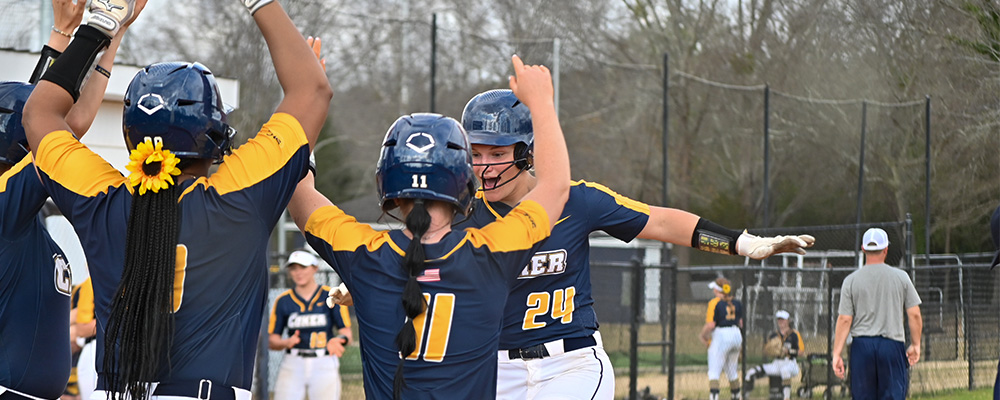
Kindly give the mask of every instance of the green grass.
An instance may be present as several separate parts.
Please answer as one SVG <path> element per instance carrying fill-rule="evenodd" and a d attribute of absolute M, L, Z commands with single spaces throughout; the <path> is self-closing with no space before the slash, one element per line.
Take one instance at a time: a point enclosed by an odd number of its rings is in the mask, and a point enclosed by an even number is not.
<path fill-rule="evenodd" d="M 913 399 L 924 399 L 947 400 L 988 400 L 992 399 L 993 392 L 993 388 L 983 388 L 971 391 L 965 390 L 960 390 L 934 394 L 918 394 L 911 397 Z"/>

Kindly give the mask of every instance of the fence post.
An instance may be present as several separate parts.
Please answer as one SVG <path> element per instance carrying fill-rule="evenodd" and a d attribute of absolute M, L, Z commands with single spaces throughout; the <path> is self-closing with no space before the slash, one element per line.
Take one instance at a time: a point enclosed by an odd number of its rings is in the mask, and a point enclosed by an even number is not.
<path fill-rule="evenodd" d="M 974 340 L 974 336 L 971 331 L 972 329 L 972 319 L 970 315 L 970 304 L 972 297 L 971 284 L 965 285 L 963 275 L 962 284 L 967 287 L 962 289 L 968 291 L 965 295 L 965 301 L 962 302 L 962 310 L 964 325 L 966 345 L 966 354 L 968 369 L 968 390 L 974 390 L 974 349 L 975 345 Z M 960 267 L 960 271 L 967 275 L 964 267 Z"/>
<path fill-rule="evenodd" d="M 642 297 L 643 279 L 643 275 L 641 260 L 636 257 L 632 258 L 632 284 L 631 309 L 630 346 L 629 375 L 629 400 L 637 400 L 638 350 L 638 334 L 639 328 Z"/>
<path fill-rule="evenodd" d="M 677 345 L 676 330 L 677 298 L 677 291 L 678 261 L 676 257 L 670 259 L 670 264 L 669 268 L 671 281 L 670 300 L 670 348 L 669 352 L 668 391 L 667 399 L 674 399 L 675 385 L 676 343 Z"/>
<path fill-rule="evenodd" d="M 833 343 L 835 334 L 834 327 L 834 316 L 838 313 L 834 310 L 833 293 L 833 272 L 832 267 L 828 264 L 825 268 L 824 273 L 827 274 L 827 308 L 829 311 L 829 315 L 827 319 L 827 361 L 826 365 L 827 373 L 827 382 L 834 382 L 834 377 L 832 364 L 833 354 Z M 825 391 L 824 399 L 828 400 L 832 399 L 832 386 L 828 385 L 829 390 Z"/>

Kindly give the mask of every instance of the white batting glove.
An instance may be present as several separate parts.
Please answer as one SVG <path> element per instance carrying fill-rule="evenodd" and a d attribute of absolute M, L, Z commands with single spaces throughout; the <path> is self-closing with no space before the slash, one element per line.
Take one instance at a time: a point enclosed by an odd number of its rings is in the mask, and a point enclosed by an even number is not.
<path fill-rule="evenodd" d="M 121 26 L 135 17 L 135 4 L 136 0 L 92 0 L 89 6 L 90 15 L 87 24 L 102 31 L 110 37 L 115 37 Z"/>
<path fill-rule="evenodd" d="M 353 306 L 353 299 L 349 291 L 344 283 L 341 283 L 338 287 L 330 291 L 326 303 L 329 308 L 333 308 L 335 305 L 348 306 Z"/>
<path fill-rule="evenodd" d="M 809 235 L 765 237 L 759 237 L 744 231 L 737 240 L 736 245 L 738 255 L 749 257 L 756 260 L 760 260 L 776 254 L 788 252 L 794 252 L 802 255 L 806 254 L 805 248 L 811 247 L 815 242 L 815 238 Z"/>
<path fill-rule="evenodd" d="M 255 14 L 259 9 L 266 5 L 271 3 L 274 0 L 240 0 L 243 5 L 247 8 L 251 15 Z"/>

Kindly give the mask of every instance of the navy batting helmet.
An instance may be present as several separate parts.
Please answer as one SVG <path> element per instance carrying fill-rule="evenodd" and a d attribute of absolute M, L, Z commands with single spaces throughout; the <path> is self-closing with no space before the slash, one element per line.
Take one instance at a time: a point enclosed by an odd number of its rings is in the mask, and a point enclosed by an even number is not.
<path fill-rule="evenodd" d="M 495 146 L 504 146 L 515 145 L 514 151 L 515 165 L 522 170 L 530 167 L 530 158 L 533 142 L 533 131 L 530 113 L 526 105 L 520 102 L 510 89 L 495 89 L 478 94 L 469 101 L 463 110 L 462 121 L 463 126 L 468 133 L 471 143 Z"/>
<path fill-rule="evenodd" d="M 387 211 L 396 207 L 395 199 L 407 198 L 443 201 L 454 205 L 459 213 L 465 215 L 469 212 L 476 185 L 471 163 L 471 154 L 466 133 L 456 120 L 437 114 L 419 113 L 401 117 L 395 121 L 386 133 L 376 171 L 376 179 L 382 210 Z"/>
<path fill-rule="evenodd" d="M 22 121 L 23 108 L 35 85 L 20 82 L 10 81 L 8 82 L 0 82 L 0 163 L 13 165 L 19 162 L 28 152 L 28 143 Z"/>
<path fill-rule="evenodd" d="M 131 151 L 146 138 L 161 137 L 165 148 L 181 158 L 203 158 L 219 160 L 230 151 L 232 138 L 236 132 L 226 123 L 227 117 L 218 86 L 212 73 L 201 63 L 167 62 L 149 65 L 138 72 L 129 85 L 124 100 L 123 129 L 126 144 Z"/>

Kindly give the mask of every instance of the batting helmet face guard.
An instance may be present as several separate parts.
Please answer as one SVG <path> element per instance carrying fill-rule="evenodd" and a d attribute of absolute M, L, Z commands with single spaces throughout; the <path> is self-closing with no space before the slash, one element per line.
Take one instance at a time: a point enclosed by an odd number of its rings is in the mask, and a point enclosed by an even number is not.
<path fill-rule="evenodd" d="M 530 167 L 530 158 L 533 145 L 533 130 L 530 113 L 526 105 L 520 102 L 510 89 L 497 89 L 481 93 L 472 98 L 464 108 L 462 118 L 462 125 L 468 133 L 471 144 L 498 146 L 504 146 L 515 145 L 514 151 L 515 165 L 520 169 L 524 170 Z"/>
<path fill-rule="evenodd" d="M 379 160 L 376 167 L 376 181 L 382 208 L 385 212 L 396 207 L 395 199 L 422 199 L 442 201 L 454 205 L 459 213 L 465 215 L 469 212 L 476 184 L 471 163 L 470 147 L 466 133 L 455 119 L 436 114 L 421 113 L 401 117 L 394 122 L 385 135 Z"/>
<path fill-rule="evenodd" d="M 235 131 L 226 123 L 227 117 L 218 86 L 211 71 L 199 63 L 168 62 L 152 64 L 139 71 L 130 83 L 124 99 L 123 132 L 129 150 L 133 149 L 146 138 L 162 137 L 163 147 L 181 158 L 206 158 L 218 161 L 231 150 L 231 144 Z"/>
<path fill-rule="evenodd" d="M 10 81 L 12 82 L 0 82 L 0 164 L 15 164 L 28 154 L 28 144 L 25 131 L 22 123 L 23 107 L 35 86 L 26 83 Z"/>

